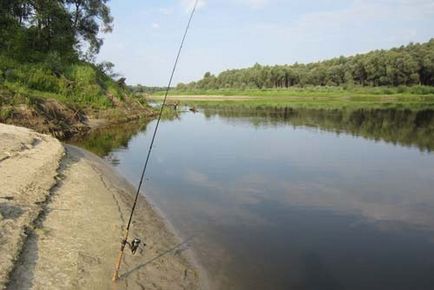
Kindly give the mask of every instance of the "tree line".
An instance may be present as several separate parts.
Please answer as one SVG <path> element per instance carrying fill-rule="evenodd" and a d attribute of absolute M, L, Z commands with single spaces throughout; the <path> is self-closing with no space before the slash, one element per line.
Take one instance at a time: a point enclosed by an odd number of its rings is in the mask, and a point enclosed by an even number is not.
<path fill-rule="evenodd" d="M 49 55 L 56 55 L 64 61 L 72 62 L 81 59 L 91 59 L 98 53 L 103 41 L 99 36 L 99 32 L 111 32 L 113 19 L 107 4 L 108 0 L 1 0 L 0 5 L 0 53 L 17 60 L 34 62 L 39 61 Z"/>
<path fill-rule="evenodd" d="M 337 86 L 348 85 L 371 86 L 406 86 L 417 85 L 434 86 L 434 38 L 425 43 L 415 43 L 388 50 L 378 50 L 363 54 L 347 57 L 340 57 L 314 63 L 304 64 L 265 66 L 257 64 L 249 68 L 227 70 L 216 76 L 207 72 L 201 80 L 187 84 L 181 83 L 176 88 L 180 90 L 199 89 L 222 89 L 226 88 L 249 89 L 286 88 L 297 86 L 301 87 L 308 86 Z"/>
<path fill-rule="evenodd" d="M 129 90 L 134 93 L 139 93 L 152 94 L 156 92 L 164 91 L 166 88 L 166 87 L 148 86 L 144 86 L 140 84 L 136 84 L 138 85 L 132 85 L 128 86 Z"/>

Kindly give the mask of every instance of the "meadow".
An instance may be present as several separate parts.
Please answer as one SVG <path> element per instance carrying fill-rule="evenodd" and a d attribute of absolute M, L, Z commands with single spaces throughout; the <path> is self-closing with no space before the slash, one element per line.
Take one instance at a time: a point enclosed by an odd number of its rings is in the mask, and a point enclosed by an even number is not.
<path fill-rule="evenodd" d="M 208 90 L 192 90 L 188 91 L 176 90 L 170 91 L 169 96 L 169 102 L 178 102 L 183 105 L 191 106 L 210 107 L 224 107 L 231 106 L 252 108 L 250 107 L 279 107 L 336 109 L 337 108 L 383 108 L 412 109 L 417 110 L 434 108 L 434 87 L 424 86 L 402 87 L 356 87 L 313 87 L 281 89 L 243 90 L 228 89 Z M 147 98 L 152 101 L 161 101 L 165 93 L 160 91 L 154 93 Z"/>

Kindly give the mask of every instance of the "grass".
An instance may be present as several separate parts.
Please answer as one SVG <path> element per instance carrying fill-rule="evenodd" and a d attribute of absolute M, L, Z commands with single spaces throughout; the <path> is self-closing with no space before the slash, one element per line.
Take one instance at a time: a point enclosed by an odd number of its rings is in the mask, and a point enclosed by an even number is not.
<path fill-rule="evenodd" d="M 55 59 L 50 61 L 42 60 L 36 63 L 21 63 L 0 54 L 0 122 L 27 127 L 42 133 L 50 133 L 56 137 L 64 139 L 87 132 L 89 127 L 85 120 L 94 119 L 104 119 L 108 123 L 125 122 L 153 115 L 152 109 L 148 105 L 143 96 L 135 96 L 124 86 L 115 81 L 95 65 L 90 63 L 82 62 L 63 64 Z"/>
<path fill-rule="evenodd" d="M 411 109 L 417 110 L 421 109 L 434 108 L 434 87 L 428 87 L 419 86 L 415 87 L 399 87 L 393 88 L 375 87 L 354 87 L 350 88 L 338 87 L 318 87 L 279 89 L 255 90 L 233 90 L 229 89 L 219 90 L 201 90 L 185 92 L 175 90 L 170 93 L 170 101 L 177 101 L 184 105 L 207 107 L 224 107 L 231 106 L 252 108 L 255 107 L 282 107 L 305 108 L 328 108 L 332 109 L 339 108 L 388 108 Z M 149 97 L 150 100 L 158 101 L 162 99 L 162 95 L 157 93 Z"/>
<path fill-rule="evenodd" d="M 429 95 L 434 96 L 434 87 L 426 86 L 408 86 L 386 87 L 373 87 L 351 86 L 345 85 L 347 86 L 315 86 L 297 87 L 268 89 L 199 89 L 189 90 L 179 90 L 175 89 L 171 91 L 171 95 L 193 95 L 222 96 L 240 96 L 263 97 L 303 97 L 307 96 L 324 97 L 335 97 L 352 95 L 363 96 L 396 95 L 404 96 L 423 95 Z M 163 95 L 164 91 L 159 91 L 153 94 L 156 95 Z"/>
<path fill-rule="evenodd" d="M 10 96 L 12 94 L 15 100 L 12 105 L 17 105 L 20 101 L 28 102 L 35 98 L 42 99 L 54 99 L 65 104 L 78 106 L 82 108 L 86 108 L 103 109 L 112 107 L 113 104 L 109 97 L 115 97 L 122 101 L 127 91 L 98 69 L 94 65 L 87 63 L 64 64 L 60 63 L 54 65 L 48 62 L 30 63 L 20 63 L 4 56 L 0 56 L 0 92 L 8 91 Z M 0 98 L 5 99 L 4 95 L 0 94 Z"/>

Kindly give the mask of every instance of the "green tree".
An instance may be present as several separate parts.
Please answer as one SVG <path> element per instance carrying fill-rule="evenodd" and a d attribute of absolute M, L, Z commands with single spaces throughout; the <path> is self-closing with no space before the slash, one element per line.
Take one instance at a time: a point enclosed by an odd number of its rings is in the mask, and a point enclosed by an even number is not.
<path fill-rule="evenodd" d="M 0 53 L 11 55 L 17 59 L 34 61 L 42 59 L 44 55 L 54 52 L 60 53 L 63 59 L 71 60 L 77 57 L 79 53 L 85 56 L 84 50 L 90 57 L 98 53 L 103 41 L 99 36 L 99 32 L 111 32 L 113 19 L 110 14 L 110 10 L 107 4 L 108 0 L 1 0 L 0 5 Z"/>
<path fill-rule="evenodd" d="M 83 41 L 89 45 L 88 52 L 91 55 L 97 54 L 102 46 L 103 40 L 98 35 L 99 31 L 106 33 L 111 32 L 113 28 L 112 24 L 113 22 L 113 18 L 110 13 L 110 9 L 107 4 L 108 0 L 66 0 L 66 5 L 71 17 L 72 25 L 77 41 L 77 46 L 81 49 L 83 45 L 79 41 Z"/>
<path fill-rule="evenodd" d="M 316 63 L 304 64 L 265 66 L 257 64 L 249 68 L 229 70 L 222 72 L 217 77 L 208 72 L 203 79 L 191 85 L 203 88 L 235 88 L 239 89 L 250 88 L 260 89 L 265 88 L 286 88 L 292 86 L 320 86 L 329 85 L 338 86 L 342 85 L 381 86 L 397 86 L 404 85 L 408 86 L 420 84 L 434 86 L 434 38 L 427 43 L 419 44 L 411 44 L 390 50 L 380 50 L 348 57 L 340 57 Z"/>

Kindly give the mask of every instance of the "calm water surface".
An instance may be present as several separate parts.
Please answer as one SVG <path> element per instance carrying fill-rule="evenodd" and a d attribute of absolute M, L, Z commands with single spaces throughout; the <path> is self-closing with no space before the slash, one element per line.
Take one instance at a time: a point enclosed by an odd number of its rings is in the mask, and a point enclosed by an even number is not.
<path fill-rule="evenodd" d="M 410 113 L 384 112 L 377 114 L 318 113 L 302 112 L 209 112 L 203 113 L 184 113 L 177 119 L 162 122 L 144 191 L 160 209 L 185 239 L 193 235 L 192 247 L 216 289 L 434 289 L 434 153 L 434 117 L 432 112 L 421 116 Z M 82 141 L 82 145 L 92 149 L 112 162 L 133 184 L 137 184 L 155 122 L 129 130 L 122 128 L 114 133 L 102 133 Z"/>

